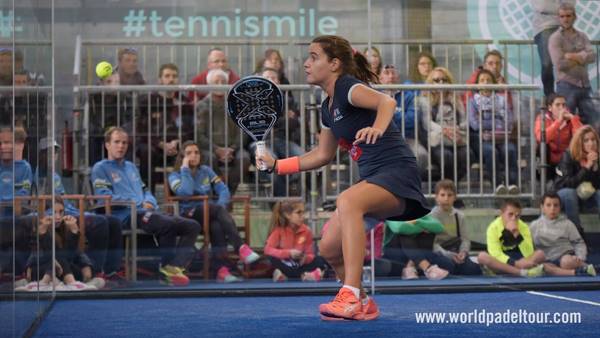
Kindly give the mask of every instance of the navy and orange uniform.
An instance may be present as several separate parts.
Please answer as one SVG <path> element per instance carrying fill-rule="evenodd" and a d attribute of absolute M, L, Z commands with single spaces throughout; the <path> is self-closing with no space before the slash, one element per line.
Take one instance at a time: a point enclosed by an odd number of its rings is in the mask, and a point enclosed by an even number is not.
<path fill-rule="evenodd" d="M 373 144 L 364 143 L 353 145 L 356 133 L 361 129 L 368 127 L 372 127 L 376 118 L 377 111 L 352 106 L 351 93 L 355 86 L 364 83 L 349 75 L 342 75 L 336 81 L 334 90 L 333 101 L 328 97 L 322 102 L 321 117 L 322 127 L 332 131 L 340 146 L 348 151 L 352 159 L 358 163 L 360 179 L 378 185 L 406 201 L 405 211 L 388 219 L 397 220 L 411 220 L 419 218 L 429 213 L 427 202 L 420 189 L 420 180 L 416 160 L 414 155 L 402 137 L 401 133 L 392 120 L 380 138 Z"/>

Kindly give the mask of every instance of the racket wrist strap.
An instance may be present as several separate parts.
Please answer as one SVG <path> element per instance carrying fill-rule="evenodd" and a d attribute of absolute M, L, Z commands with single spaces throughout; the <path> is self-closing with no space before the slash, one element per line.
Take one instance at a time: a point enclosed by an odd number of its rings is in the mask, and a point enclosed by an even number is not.
<path fill-rule="evenodd" d="M 282 175 L 297 173 L 300 171 L 300 158 L 297 156 L 293 157 L 292 157 L 284 159 L 278 160 L 276 164 L 277 174 Z"/>
<path fill-rule="evenodd" d="M 278 160 L 276 158 L 273 165 L 273 166 L 267 170 L 267 173 L 273 173 L 277 165 Z"/>

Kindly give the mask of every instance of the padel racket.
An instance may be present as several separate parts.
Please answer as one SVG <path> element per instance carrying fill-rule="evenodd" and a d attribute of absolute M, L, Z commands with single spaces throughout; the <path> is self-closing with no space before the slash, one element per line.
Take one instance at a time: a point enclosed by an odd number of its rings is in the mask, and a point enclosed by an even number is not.
<path fill-rule="evenodd" d="M 265 139 L 279 118 L 282 114 L 284 106 L 283 95 L 279 88 L 271 81 L 261 77 L 255 76 L 250 76 L 241 79 L 235 83 L 228 93 L 227 98 L 227 110 L 229 115 L 241 129 L 255 141 L 257 146 L 257 153 L 259 156 L 266 153 Z M 266 170 L 267 168 L 265 163 L 257 163 L 259 170 Z"/>

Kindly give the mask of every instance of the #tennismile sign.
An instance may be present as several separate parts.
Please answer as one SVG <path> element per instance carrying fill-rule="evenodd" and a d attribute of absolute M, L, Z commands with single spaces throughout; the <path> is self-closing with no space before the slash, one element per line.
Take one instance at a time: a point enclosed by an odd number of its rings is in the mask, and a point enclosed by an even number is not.
<path fill-rule="evenodd" d="M 172 15 L 166 16 L 162 15 L 156 10 L 130 9 L 124 17 L 122 31 L 126 37 L 140 37 L 144 36 L 158 38 L 164 37 L 177 38 L 211 37 L 240 38 L 269 37 L 309 37 L 326 34 L 336 34 L 338 27 L 338 20 L 331 16 L 319 16 L 317 11 L 313 8 L 299 8 L 294 14 L 279 15 L 275 13 L 256 15 L 244 12 L 236 7 L 231 15 Z"/>

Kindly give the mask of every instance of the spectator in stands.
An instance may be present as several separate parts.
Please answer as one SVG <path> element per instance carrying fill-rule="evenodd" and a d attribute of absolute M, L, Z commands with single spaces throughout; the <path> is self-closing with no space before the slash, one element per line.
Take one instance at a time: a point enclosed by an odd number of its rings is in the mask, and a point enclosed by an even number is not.
<path fill-rule="evenodd" d="M 2 47 L 0 50 L 0 86 L 13 86 L 13 50 L 10 48 Z M 9 96 L 3 93 L 2 96 Z"/>
<path fill-rule="evenodd" d="M 466 131 L 468 124 L 464 108 L 459 99 L 452 91 L 444 90 L 430 90 L 421 93 L 416 102 L 417 113 L 421 116 L 419 135 L 419 140 L 424 147 L 430 150 L 430 163 L 436 166 L 439 172 L 432 169 L 432 179 L 445 178 L 454 179 L 455 175 L 459 181 L 466 173 L 466 156 L 468 150 L 466 146 Z M 451 84 L 455 81 L 447 68 L 437 67 L 428 76 L 426 83 L 431 85 L 442 84 Z M 453 170 L 456 160 L 456 171 Z M 454 150 L 456 145 L 456 153 Z"/>
<path fill-rule="evenodd" d="M 600 165 L 598 157 L 598 152 L 600 141 L 598 134 L 591 126 L 585 125 L 576 131 L 572 139 L 568 150 L 564 153 L 562 158 L 556 169 L 556 178 L 554 184 L 554 190 L 558 192 L 567 217 L 577 226 L 581 233 L 583 225 L 579 217 L 580 209 L 580 203 L 585 207 L 595 205 L 600 213 Z"/>
<path fill-rule="evenodd" d="M 532 238 L 527 224 L 520 219 L 522 207 L 518 200 L 508 199 L 503 202 L 500 209 L 501 215 L 494 220 L 488 227 L 486 236 L 487 242 L 487 252 L 480 252 L 478 256 L 479 263 L 488 269 L 493 273 L 500 273 L 526 277 L 538 277 L 544 275 L 544 265 L 545 257 L 542 250 L 535 250 Z"/>
<path fill-rule="evenodd" d="M 407 143 L 416 155 L 418 167 L 421 171 L 421 176 L 426 177 L 427 158 L 428 158 L 427 150 L 419 143 L 415 139 L 415 111 L 414 102 L 411 100 L 412 106 L 405 106 L 405 99 L 409 91 L 396 91 L 390 90 L 385 92 L 396 99 L 396 109 L 393 118 L 394 121 L 403 134 Z M 399 76 L 395 66 L 393 65 L 387 64 L 383 66 L 380 76 L 380 80 L 382 84 L 399 84 Z"/>
<path fill-rule="evenodd" d="M 217 173 L 223 174 L 231 193 L 235 193 L 243 175 L 247 175 L 250 162 L 250 156 L 244 149 L 246 138 L 238 127 L 228 115 L 225 109 L 225 98 L 226 92 L 222 91 L 213 91 L 201 101 L 200 101 L 196 107 L 198 122 L 198 126 L 197 130 L 202 131 L 197 134 L 202 151 L 205 152 L 205 158 L 209 159 L 209 166 L 216 169 Z M 229 81 L 229 77 L 228 73 L 220 69 L 213 69 L 207 75 L 207 83 L 213 85 L 227 84 Z M 212 154 L 206 153 L 212 149 Z M 209 130 L 212 124 L 212 130 Z M 244 171 L 240 174 L 240 170 Z"/>
<path fill-rule="evenodd" d="M 541 77 L 544 88 L 544 96 L 547 98 L 550 94 L 554 93 L 554 78 L 552 62 L 548 48 L 549 37 L 560 27 L 560 23 L 558 19 L 558 11 L 560 3 L 567 1 L 563 0 L 529 0 L 533 10 L 533 20 L 532 18 L 534 42 L 537 46 L 541 65 Z M 570 0 L 569 2 L 573 3 L 576 1 Z"/>
<path fill-rule="evenodd" d="M 87 241 L 87 246 L 85 252 L 91 259 L 91 267 L 96 277 L 108 280 L 114 286 L 122 285 L 124 281 L 118 273 L 121 266 L 122 254 L 122 232 L 120 219 L 114 216 L 94 214 L 90 212 L 84 212 L 85 228 L 85 237 Z M 54 151 L 54 159 L 58 160 L 59 156 L 58 152 L 60 148 L 59 144 L 51 138 L 42 138 L 39 143 L 39 165 L 34 176 L 34 182 L 38 194 L 52 194 L 53 191 L 56 196 L 66 195 L 66 191 L 60 175 L 56 172 L 51 173 L 48 160 L 52 155 L 51 151 Z M 80 210 L 68 200 L 63 200 L 62 205 L 65 215 L 79 218 Z M 88 282 L 91 278 L 92 274 L 84 276 L 83 281 Z"/>
<path fill-rule="evenodd" d="M 405 266 L 402 272 L 402 279 L 418 279 L 417 267 L 421 270 L 427 279 L 434 280 L 439 280 L 444 278 L 448 275 L 449 271 L 439 267 L 435 262 L 439 257 L 433 253 L 433 246 L 435 235 L 443 231 L 443 225 L 436 219 L 429 214 L 416 220 L 406 222 L 396 221 L 386 221 L 386 225 L 384 237 L 384 253 L 383 258 L 388 259 L 394 262 L 399 262 Z"/>
<path fill-rule="evenodd" d="M 0 129 L 0 202 L 12 203 L 15 196 L 30 196 L 33 178 L 32 170 L 30 165 L 27 161 L 22 159 L 23 155 L 23 149 L 27 135 L 23 128 L 14 128 L 14 144 L 13 141 L 13 128 L 4 125 Z M 12 208 L 6 208 L 3 214 L 3 216 L 12 216 Z"/>
<path fill-rule="evenodd" d="M 409 72 L 410 80 L 404 83 L 411 84 L 409 83 L 420 84 L 425 83 L 429 75 L 434 68 L 438 67 L 437 61 L 434 56 L 430 53 L 426 51 L 421 51 L 414 60 Z M 419 95 L 420 91 L 416 91 L 415 96 Z"/>
<path fill-rule="evenodd" d="M 543 251 L 547 260 L 551 264 L 545 264 L 545 270 L 551 270 L 557 275 L 569 275 L 596 276 L 596 271 L 594 265 L 586 263 L 587 253 L 587 248 L 585 243 L 574 224 L 560 213 L 561 209 L 561 205 L 559 197 L 556 193 L 551 191 L 544 194 L 541 201 L 541 215 L 537 220 L 533 221 L 530 227 L 531 234 L 536 248 Z"/>
<path fill-rule="evenodd" d="M 470 141 L 471 148 L 476 156 L 482 158 L 485 175 L 489 180 L 497 183 L 496 193 L 500 195 L 519 193 L 519 189 L 516 185 L 518 177 L 517 148 L 516 144 L 510 140 L 513 124 L 513 114 L 506 101 L 505 97 L 494 91 L 483 89 L 477 91 L 471 98 L 468 105 L 469 109 Z M 492 72 L 482 68 L 478 74 L 476 84 L 497 84 Z M 504 166 L 506 157 L 508 157 L 508 168 Z M 494 178 L 494 159 L 496 172 Z M 506 177 L 506 171 L 508 171 L 508 181 Z"/>
<path fill-rule="evenodd" d="M 301 140 L 301 128 L 299 115 L 295 110 L 289 109 L 285 117 L 280 118 L 273 128 L 273 142 L 270 148 L 275 158 L 284 158 L 292 156 L 301 156 L 304 152 L 300 146 Z M 295 174 L 288 177 L 281 175 L 275 175 L 273 191 L 274 196 L 286 196 L 286 191 L 287 181 L 289 178 L 291 186 L 299 184 L 300 174 Z M 279 84 L 277 74 L 274 69 L 266 68 L 259 75 L 272 81 L 277 85 Z M 250 153 L 255 153 L 256 149 L 256 143 L 252 142 L 248 148 Z M 258 174 L 262 176 L 268 180 L 270 175 L 265 172 L 261 172 Z M 293 105 L 288 104 L 289 108 Z"/>
<path fill-rule="evenodd" d="M 203 85 L 210 84 L 208 77 L 208 73 L 212 70 L 218 69 L 221 70 L 227 74 L 227 80 L 224 84 L 232 84 L 238 81 L 240 78 L 229 66 L 227 56 L 223 50 L 219 48 L 213 48 L 209 50 L 207 58 L 207 68 L 192 79 L 191 84 L 196 85 Z M 201 100 L 209 93 L 203 92 L 195 92 L 193 91 L 189 93 L 189 100 L 195 102 L 195 100 Z"/>
<path fill-rule="evenodd" d="M 435 187 L 435 197 L 436 205 L 432 210 L 430 215 L 437 219 L 444 227 L 443 231 L 435 235 L 433 247 L 433 251 L 437 256 L 434 262 L 443 269 L 454 275 L 481 275 L 481 270 L 479 266 L 469 259 L 469 252 L 471 245 L 468 234 L 468 230 L 464 213 L 453 207 L 456 200 L 456 188 L 454 184 L 451 180 L 440 180 Z"/>
<path fill-rule="evenodd" d="M 15 214 L 14 203 L 22 203 L 14 200 L 14 196 L 31 196 L 32 172 L 31 167 L 27 161 L 23 160 L 23 148 L 27 135 L 24 129 L 18 127 L 13 129 L 9 126 L 0 126 L 0 272 L 9 270 L 12 265 L 15 274 L 22 274 L 30 250 L 29 246 L 34 225 L 35 216 Z"/>
<path fill-rule="evenodd" d="M 374 46 L 369 47 L 371 48 L 368 47 L 363 50 L 363 53 L 367 59 L 370 65 L 371 71 L 378 76 L 381 74 L 383 63 L 382 64 L 381 54 L 378 48 Z"/>
<path fill-rule="evenodd" d="M 262 73 L 266 68 L 274 69 L 277 73 L 278 80 L 278 84 L 284 84 L 282 85 L 290 84 L 289 80 L 285 74 L 285 65 L 281 54 L 278 49 L 269 49 L 265 50 L 263 58 L 257 62 L 257 66 L 254 73 L 258 74 Z"/>
<path fill-rule="evenodd" d="M 546 103 L 547 111 L 543 114 L 538 115 L 535 121 L 535 132 L 536 140 L 539 146 L 541 141 L 542 131 L 542 118 L 544 118 L 545 132 L 545 142 L 549 150 L 547 157 L 548 170 L 547 170 L 549 181 L 555 177 L 555 169 L 562 157 L 565 151 L 568 149 L 570 141 L 577 130 L 582 127 L 580 117 L 571 113 L 566 107 L 566 100 L 564 96 L 553 93 L 546 97 Z"/>
<path fill-rule="evenodd" d="M 283 282 L 290 278 L 300 278 L 304 281 L 320 281 L 327 264 L 323 258 L 314 254 L 313 235 L 311 230 L 304 222 L 304 203 L 300 201 L 286 200 L 288 201 L 279 201 L 274 205 L 271 223 L 271 230 L 265 245 L 265 252 L 274 268 L 273 277 L 273 282 Z"/>
<path fill-rule="evenodd" d="M 192 141 L 187 141 L 182 146 L 175 164 L 175 171 L 169 175 L 169 188 L 178 196 L 217 196 L 218 200 L 209 202 L 210 239 L 216 268 L 217 280 L 221 282 L 236 282 L 242 280 L 231 273 L 231 267 L 227 261 L 227 248 L 230 243 L 243 262 L 247 264 L 253 263 L 260 258 L 248 245 L 244 244 L 237 230 L 237 225 L 227 209 L 230 202 L 230 193 L 228 188 L 209 166 L 201 165 L 201 152 L 199 146 Z M 180 212 L 183 217 L 192 218 L 199 223 L 203 222 L 204 216 L 203 201 L 181 201 L 180 206 Z"/>
<path fill-rule="evenodd" d="M 569 111 L 574 113 L 578 111 L 583 123 L 593 125 L 598 131 L 600 127 L 600 113 L 593 103 L 591 96 L 592 91 L 587 69 L 587 65 L 596 62 L 596 53 L 592 47 L 588 38 L 584 33 L 574 28 L 574 23 L 577 18 L 574 5 L 570 3 L 561 3 L 558 12 L 561 27 L 550 36 L 548 49 L 557 75 L 556 92 L 565 97 Z"/>
<path fill-rule="evenodd" d="M 202 228 L 198 222 L 178 216 L 171 216 L 160 212 L 155 198 L 150 192 L 146 190 L 136 166 L 124 158 L 127 151 L 129 139 L 127 132 L 119 127 L 111 127 L 105 134 L 105 145 L 107 152 L 107 158 L 95 164 L 92 170 L 92 180 L 95 194 L 102 195 L 110 195 L 113 201 L 125 202 L 130 201 L 134 202 L 137 209 L 137 223 L 139 228 L 156 237 L 161 251 L 162 263 L 160 270 L 162 277 L 168 284 L 180 286 L 189 284 L 189 279 L 183 272 L 194 252 L 194 243 Z M 123 225 L 130 225 L 130 207 L 119 208 L 115 206 L 112 211 L 121 221 Z"/>
<path fill-rule="evenodd" d="M 28 260 L 27 269 L 27 279 L 33 281 L 27 285 L 16 289 L 18 291 L 51 291 L 54 276 L 58 277 L 63 283 L 56 282 L 56 291 L 73 291 L 94 290 L 104 287 L 105 281 L 100 278 L 92 278 L 92 262 L 86 254 L 78 252 L 78 245 L 81 234 L 77 218 L 70 215 L 65 215 L 65 206 L 61 197 L 56 196 L 45 216 L 40 219 L 37 229 L 39 246 L 34 250 Z M 53 255 L 53 241 L 54 243 L 55 255 Z M 57 264 L 53 267 L 53 261 Z M 79 280 L 88 281 L 84 283 Z"/>
<path fill-rule="evenodd" d="M 509 84 L 502 74 L 503 64 L 503 57 L 501 53 L 497 50 L 489 50 L 484 56 L 484 63 L 475 70 L 467 80 L 465 84 L 473 84 L 477 83 L 478 75 L 481 70 L 485 69 L 491 72 L 496 80 L 496 84 Z M 510 91 L 500 91 L 496 94 L 506 97 L 509 109 L 513 110 L 512 109 L 512 95 Z M 467 104 L 473 94 L 471 91 L 466 91 L 464 99 L 464 103 Z"/>
<path fill-rule="evenodd" d="M 134 48 L 123 48 L 118 51 L 118 64 L 112 76 L 113 78 L 112 83 L 123 85 L 142 85 L 146 84 L 143 76 L 138 68 L 138 51 Z M 115 81 L 114 77 L 118 77 L 118 81 Z"/>
<path fill-rule="evenodd" d="M 140 162 L 140 171 L 142 175 L 142 179 L 147 181 L 149 168 L 152 173 L 152 182 L 162 181 L 162 173 L 155 172 L 155 168 L 173 166 L 180 146 L 186 140 L 194 140 L 194 117 L 193 106 L 181 92 L 173 91 L 163 91 L 151 94 L 148 101 L 147 96 L 141 97 L 145 102 L 140 103 L 141 116 L 138 120 L 138 126 L 136 130 L 137 146 L 136 152 Z M 160 66 L 158 85 L 174 86 L 179 84 L 179 70 L 175 64 L 169 63 Z M 151 157 L 151 165 L 148 169 L 148 157 Z"/>

